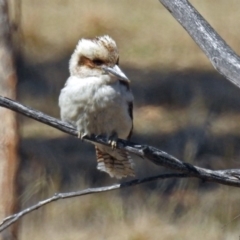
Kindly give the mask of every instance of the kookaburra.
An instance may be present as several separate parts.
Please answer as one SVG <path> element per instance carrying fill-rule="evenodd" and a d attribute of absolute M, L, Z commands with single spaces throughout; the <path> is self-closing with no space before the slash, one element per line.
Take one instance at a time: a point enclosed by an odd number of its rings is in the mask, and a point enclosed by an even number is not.
<path fill-rule="evenodd" d="M 133 118 L 132 114 L 133 108 L 133 96 L 129 84 L 129 80 L 119 67 L 119 53 L 115 41 L 108 36 L 103 36 L 92 39 L 81 39 L 78 43 L 74 52 L 71 57 L 69 65 L 70 75 L 64 87 L 61 91 L 59 98 L 59 104 L 61 112 L 61 119 L 70 123 L 76 126 L 79 133 L 79 137 L 89 136 L 92 134 L 106 136 L 113 147 L 104 146 L 99 144 L 95 144 L 98 165 L 97 168 L 108 173 L 112 177 L 120 178 L 130 176 L 134 176 L 133 165 L 132 161 L 127 152 L 115 148 L 117 142 L 117 138 L 129 139 L 131 135 L 133 127 Z"/>

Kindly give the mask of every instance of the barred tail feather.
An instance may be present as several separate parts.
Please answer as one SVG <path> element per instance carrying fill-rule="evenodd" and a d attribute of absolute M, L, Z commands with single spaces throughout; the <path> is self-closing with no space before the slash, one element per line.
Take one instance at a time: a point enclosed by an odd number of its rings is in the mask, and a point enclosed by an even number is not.
<path fill-rule="evenodd" d="M 107 172 L 111 177 L 115 177 L 121 179 L 119 178 L 130 176 L 135 176 L 133 168 L 133 164 L 132 160 L 130 156 L 127 152 L 116 149 L 114 150 L 108 147 L 103 147 L 95 146 L 98 165 L 97 168 L 101 171 Z"/>

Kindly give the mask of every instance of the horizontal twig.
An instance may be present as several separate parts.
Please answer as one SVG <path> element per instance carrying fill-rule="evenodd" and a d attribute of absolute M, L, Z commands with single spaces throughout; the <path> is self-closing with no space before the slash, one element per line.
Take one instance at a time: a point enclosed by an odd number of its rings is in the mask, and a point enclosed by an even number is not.
<path fill-rule="evenodd" d="M 117 148 L 122 149 L 151 161 L 152 162 L 157 165 L 165 167 L 172 170 L 176 170 L 182 172 L 186 174 L 190 177 L 195 177 L 201 179 L 205 181 L 216 182 L 221 184 L 233 186 L 240 187 L 240 169 L 217 170 L 213 170 L 202 168 L 183 162 L 167 153 L 156 148 L 151 146 L 135 143 L 122 139 L 118 139 Z M 71 135 L 76 136 L 78 135 L 77 129 L 73 126 L 67 123 L 47 115 L 39 111 L 25 106 L 17 102 L 7 98 L 0 96 L 0 106 L 2 106 L 22 114 L 43 123 L 53 127 Z M 109 145 L 107 139 L 103 137 L 90 136 L 86 136 L 83 140 L 94 143 L 99 143 L 105 145 Z"/>
<path fill-rule="evenodd" d="M 127 187 L 154 180 L 159 179 L 178 177 L 179 178 L 193 177 L 201 179 L 205 181 L 214 182 L 231 186 L 240 187 L 240 169 L 214 170 L 207 169 L 198 167 L 181 161 L 167 153 L 151 146 L 134 143 L 122 139 L 118 139 L 117 148 L 121 149 L 142 157 L 152 162 L 157 165 L 182 172 L 183 173 L 173 173 L 160 175 L 143 179 L 137 179 L 132 181 L 105 187 L 84 190 L 76 192 L 64 193 L 59 193 L 48 199 L 42 201 L 31 207 L 9 217 L 5 218 L 0 226 L 0 232 L 2 231 L 28 213 L 37 209 L 51 202 L 61 199 L 85 195 L 99 192 L 103 192 L 125 187 Z M 4 107 L 22 114 L 26 116 L 74 136 L 78 136 L 77 128 L 67 123 L 47 115 L 37 110 L 30 108 L 10 99 L 0 96 L 0 106 Z M 107 139 L 103 137 L 87 136 L 83 139 L 89 142 L 109 145 Z"/>
<path fill-rule="evenodd" d="M 137 179 L 119 184 L 117 184 L 109 186 L 94 188 L 90 188 L 83 190 L 73 192 L 61 193 L 57 193 L 55 194 L 51 197 L 42 201 L 38 202 L 38 203 L 19 212 L 4 219 L 0 225 L 0 232 L 1 232 L 8 227 L 13 224 L 20 219 L 25 215 L 46 205 L 52 202 L 57 201 L 61 199 L 76 197 L 95 193 L 100 193 L 122 188 L 125 188 L 148 182 L 159 179 L 180 178 L 184 178 L 189 177 L 185 174 L 179 173 L 169 173 L 167 174 L 163 174 L 155 176 L 145 178 L 141 179 Z"/>

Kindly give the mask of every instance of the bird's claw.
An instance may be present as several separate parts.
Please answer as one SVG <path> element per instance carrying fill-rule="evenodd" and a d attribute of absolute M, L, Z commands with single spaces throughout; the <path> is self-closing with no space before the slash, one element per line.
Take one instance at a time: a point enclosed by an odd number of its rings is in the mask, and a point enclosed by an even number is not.
<path fill-rule="evenodd" d="M 79 131 L 78 134 L 78 138 L 82 140 L 83 140 L 84 137 L 88 135 L 87 134 Z"/>
<path fill-rule="evenodd" d="M 112 149 L 116 149 L 117 145 L 117 141 L 113 140 L 109 140 L 108 142 L 111 146 Z"/>
<path fill-rule="evenodd" d="M 109 138 L 108 143 L 112 146 L 110 147 L 114 150 L 115 148 L 116 150 L 117 144 L 118 137 L 117 134 L 114 134 L 110 137 Z"/>

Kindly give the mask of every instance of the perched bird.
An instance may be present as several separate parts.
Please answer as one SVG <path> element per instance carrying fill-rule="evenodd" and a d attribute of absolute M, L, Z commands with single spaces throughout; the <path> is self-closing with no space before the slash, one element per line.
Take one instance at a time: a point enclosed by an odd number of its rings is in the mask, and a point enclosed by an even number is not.
<path fill-rule="evenodd" d="M 95 144 L 98 165 L 97 168 L 108 173 L 112 177 L 120 178 L 130 176 L 134 176 L 133 163 L 127 152 L 117 149 L 116 150 L 117 138 L 130 139 L 133 127 L 133 96 L 129 85 L 130 81 L 118 66 L 119 62 L 119 55 L 116 43 L 110 36 L 102 36 L 91 39 L 81 39 L 78 43 L 74 52 L 71 57 L 69 65 L 70 75 L 64 87 L 61 91 L 59 98 L 59 104 L 61 112 L 61 119 L 75 125 L 78 130 L 80 139 L 90 134 L 106 136 L 113 147 L 104 146 L 99 144 Z"/>

